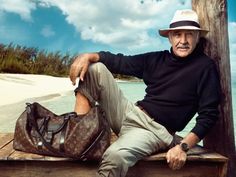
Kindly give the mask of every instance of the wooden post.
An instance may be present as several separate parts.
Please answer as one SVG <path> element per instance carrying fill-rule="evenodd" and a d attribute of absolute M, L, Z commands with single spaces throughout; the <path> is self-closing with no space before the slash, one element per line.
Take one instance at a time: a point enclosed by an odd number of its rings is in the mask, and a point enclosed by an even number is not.
<path fill-rule="evenodd" d="M 205 52 L 217 63 L 220 75 L 221 80 L 222 96 L 222 101 L 220 107 L 220 119 L 215 127 L 208 136 L 204 139 L 204 146 L 220 153 L 228 157 L 229 158 L 228 173 L 228 177 L 236 177 L 236 170 L 234 169 L 236 166 L 236 162 L 235 141 L 234 136 L 233 117 L 232 108 L 231 85 L 230 63 L 229 56 L 229 48 L 228 31 L 227 8 L 227 4 L 226 0 L 192 0 L 192 8 L 198 13 L 201 27 L 210 31 L 206 37 L 206 45 Z"/>

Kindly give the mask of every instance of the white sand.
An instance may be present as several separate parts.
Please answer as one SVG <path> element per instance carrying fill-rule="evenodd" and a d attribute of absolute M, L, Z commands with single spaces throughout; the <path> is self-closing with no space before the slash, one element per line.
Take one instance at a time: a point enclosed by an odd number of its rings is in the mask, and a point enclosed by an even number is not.
<path fill-rule="evenodd" d="M 68 93 L 70 90 L 73 94 L 73 91 L 76 88 L 70 82 L 69 78 L 62 78 L 42 75 L 20 74 L 0 74 L 0 132 L 14 132 L 15 123 L 17 119 L 20 115 L 25 109 L 25 103 L 28 102 L 40 101 L 41 104 L 45 100 L 54 99 L 52 98 L 62 96 Z"/>
<path fill-rule="evenodd" d="M 53 108 L 47 107 L 47 101 L 63 95 L 68 95 L 69 91 L 73 93 L 73 91 L 77 86 L 73 86 L 69 78 L 62 78 L 42 75 L 20 74 L 0 74 L 0 132 L 14 132 L 15 123 L 17 119 L 20 115 L 25 109 L 25 102 L 34 102 L 36 101 L 53 111 Z M 74 103 L 71 104 L 68 110 L 61 110 L 62 113 L 73 111 Z M 61 105 L 64 106 L 65 102 Z M 117 82 L 122 82 L 121 80 Z"/>
<path fill-rule="evenodd" d="M 76 88 L 71 83 L 69 79 L 70 78 L 62 78 L 43 75 L 21 74 L 0 74 L 0 106 L 6 105 L 19 102 L 25 100 L 29 98 L 47 96 L 47 95 L 56 94 L 62 94 L 68 91 L 72 91 Z"/>

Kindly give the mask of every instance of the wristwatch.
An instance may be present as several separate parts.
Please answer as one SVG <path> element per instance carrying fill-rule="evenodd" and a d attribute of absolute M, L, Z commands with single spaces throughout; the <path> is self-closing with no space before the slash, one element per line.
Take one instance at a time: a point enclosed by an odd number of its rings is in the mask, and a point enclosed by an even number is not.
<path fill-rule="evenodd" d="M 180 145 L 181 149 L 185 152 L 188 152 L 189 148 L 188 144 L 184 142 L 181 142 Z"/>

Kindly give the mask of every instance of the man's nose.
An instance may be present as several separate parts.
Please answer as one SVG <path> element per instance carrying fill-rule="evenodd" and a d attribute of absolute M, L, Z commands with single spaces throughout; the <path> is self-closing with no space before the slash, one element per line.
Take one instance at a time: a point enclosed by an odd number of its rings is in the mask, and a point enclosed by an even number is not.
<path fill-rule="evenodd" d="M 187 43 L 187 39 L 186 35 L 182 34 L 180 39 L 180 43 L 185 44 Z"/>

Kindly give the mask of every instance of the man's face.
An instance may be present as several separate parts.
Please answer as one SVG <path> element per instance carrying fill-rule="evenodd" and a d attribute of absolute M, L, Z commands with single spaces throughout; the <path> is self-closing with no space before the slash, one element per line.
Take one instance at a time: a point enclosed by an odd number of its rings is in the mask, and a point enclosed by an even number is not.
<path fill-rule="evenodd" d="M 198 31 L 190 30 L 177 30 L 169 32 L 169 40 L 172 46 L 173 51 L 176 56 L 181 57 L 185 57 L 191 54 L 195 48 L 198 42 L 199 38 L 199 33 Z"/>

